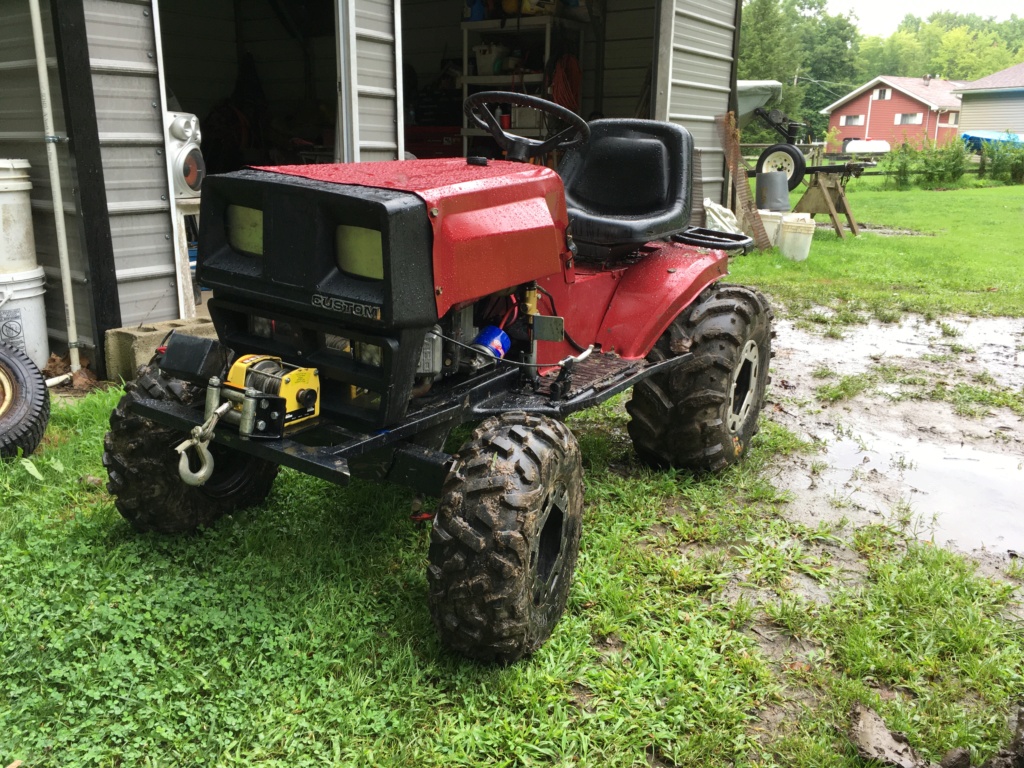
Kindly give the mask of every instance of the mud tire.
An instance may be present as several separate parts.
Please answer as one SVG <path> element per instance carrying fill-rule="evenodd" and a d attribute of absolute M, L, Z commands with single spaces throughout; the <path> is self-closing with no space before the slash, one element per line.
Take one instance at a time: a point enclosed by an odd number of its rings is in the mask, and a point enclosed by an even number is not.
<path fill-rule="evenodd" d="M 187 383 L 162 374 L 158 368 L 150 366 L 141 369 L 135 382 L 130 382 L 110 418 L 110 429 L 104 439 L 103 463 L 108 473 L 108 490 L 115 498 L 115 505 L 124 518 L 139 532 L 184 533 L 211 525 L 223 515 L 261 503 L 268 496 L 278 471 L 276 465 L 213 443 L 208 446 L 214 458 L 214 472 L 209 481 L 201 487 L 192 487 L 182 481 L 178 472 L 178 455 L 173 448 L 187 437 L 186 433 L 160 425 L 133 412 L 132 405 L 142 399 L 155 399 L 190 405 L 202 397 L 201 390 Z"/>
<path fill-rule="evenodd" d="M 0 459 L 16 458 L 20 451 L 26 456 L 32 453 L 41 441 L 48 423 L 50 412 L 49 392 L 42 374 L 29 357 L 19 349 L 0 342 Z"/>
<path fill-rule="evenodd" d="M 696 301 L 676 318 L 648 356 L 649 362 L 659 362 L 689 350 L 694 359 L 663 374 L 654 375 L 638 383 L 626 408 L 632 419 L 627 428 L 639 458 L 654 466 L 717 472 L 737 462 L 750 446 L 769 380 L 773 313 L 764 294 L 747 287 L 720 283 L 705 290 Z"/>
<path fill-rule="evenodd" d="M 565 608 L 580 544 L 583 501 L 582 465 L 578 443 L 570 430 L 563 423 L 544 417 L 510 413 L 483 421 L 460 451 L 460 460 L 448 476 L 432 533 L 427 574 L 430 612 L 442 642 L 459 653 L 478 660 L 509 663 L 535 651 L 548 638 Z"/>

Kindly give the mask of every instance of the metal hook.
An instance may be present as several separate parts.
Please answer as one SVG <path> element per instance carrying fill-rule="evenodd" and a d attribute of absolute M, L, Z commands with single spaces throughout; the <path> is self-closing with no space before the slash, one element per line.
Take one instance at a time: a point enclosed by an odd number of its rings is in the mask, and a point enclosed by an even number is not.
<path fill-rule="evenodd" d="M 207 442 L 190 440 L 184 442 L 176 448 L 180 455 L 178 469 L 181 479 L 188 485 L 196 487 L 204 485 L 212 476 L 214 469 L 214 459 L 207 447 Z M 196 472 L 192 472 L 187 452 L 188 448 L 194 446 L 200 461 L 200 469 Z"/>

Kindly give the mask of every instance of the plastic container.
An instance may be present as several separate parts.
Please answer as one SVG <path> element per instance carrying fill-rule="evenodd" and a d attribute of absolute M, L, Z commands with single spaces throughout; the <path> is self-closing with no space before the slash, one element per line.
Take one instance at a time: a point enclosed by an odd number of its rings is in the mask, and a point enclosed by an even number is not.
<path fill-rule="evenodd" d="M 45 366 L 49 356 L 44 298 L 45 273 L 41 266 L 19 273 L 0 274 L 0 340 L 25 352 L 32 361 L 41 369 Z"/>
<path fill-rule="evenodd" d="M 795 261 L 803 261 L 808 257 L 811 246 L 815 225 L 807 214 L 798 214 L 783 217 L 781 224 L 777 246 L 784 256 Z"/>
<path fill-rule="evenodd" d="M 32 186 L 29 176 L 30 162 L 19 159 L 0 159 L 0 274 L 19 273 L 34 269 L 37 265 L 29 194 Z"/>
<path fill-rule="evenodd" d="M 786 174 L 781 171 L 756 173 L 756 204 L 758 209 L 786 212 L 790 211 L 788 180 Z"/>
<path fill-rule="evenodd" d="M 781 226 L 783 221 L 784 214 L 778 212 L 767 210 L 759 210 L 758 212 L 769 240 L 772 246 L 778 245 Z"/>
<path fill-rule="evenodd" d="M 510 49 L 504 46 L 489 44 L 481 44 L 473 48 L 475 55 L 478 75 L 485 76 L 500 74 L 505 57 L 509 55 Z"/>

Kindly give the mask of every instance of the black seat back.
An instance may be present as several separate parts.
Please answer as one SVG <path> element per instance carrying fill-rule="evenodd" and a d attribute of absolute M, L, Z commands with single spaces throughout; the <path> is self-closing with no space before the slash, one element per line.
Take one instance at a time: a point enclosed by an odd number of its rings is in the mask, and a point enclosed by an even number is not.
<path fill-rule="evenodd" d="M 584 251 L 588 244 L 607 247 L 634 245 L 666 237 L 684 229 L 689 223 L 690 211 L 692 139 L 686 128 L 670 123 L 633 119 L 606 119 L 592 122 L 590 142 L 566 154 L 560 166 L 574 237 Z"/>

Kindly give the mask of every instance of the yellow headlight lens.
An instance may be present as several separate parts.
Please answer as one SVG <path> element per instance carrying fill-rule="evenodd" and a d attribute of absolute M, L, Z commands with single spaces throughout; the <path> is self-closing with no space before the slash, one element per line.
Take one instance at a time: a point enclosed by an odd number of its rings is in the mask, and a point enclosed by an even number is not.
<path fill-rule="evenodd" d="M 346 225 L 339 225 L 336 231 L 336 256 L 338 268 L 343 272 L 353 276 L 378 280 L 383 280 L 383 257 L 381 233 L 379 231 L 361 227 Z"/>
<path fill-rule="evenodd" d="M 230 204 L 227 209 L 227 228 L 228 242 L 235 250 L 255 255 L 263 255 L 263 212 L 259 210 Z"/>

